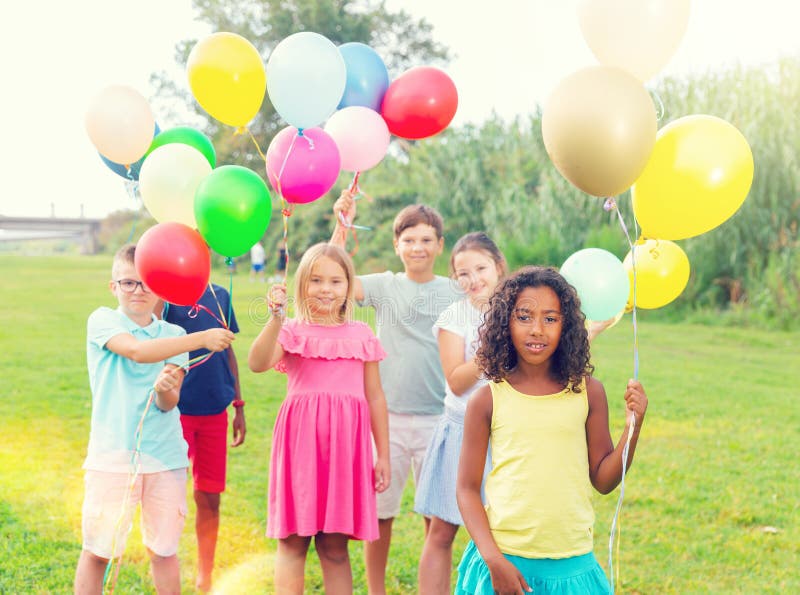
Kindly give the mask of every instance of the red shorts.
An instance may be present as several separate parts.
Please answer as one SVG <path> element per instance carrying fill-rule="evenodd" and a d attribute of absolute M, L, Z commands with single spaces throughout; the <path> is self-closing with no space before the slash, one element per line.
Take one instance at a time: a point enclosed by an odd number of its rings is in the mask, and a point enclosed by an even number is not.
<path fill-rule="evenodd" d="M 184 438 L 188 445 L 188 456 L 192 465 L 193 485 L 195 491 L 201 491 L 209 493 L 222 493 L 225 489 L 227 448 L 228 414 L 225 410 L 218 414 L 203 416 L 187 415 L 181 414 L 181 421 Z"/>

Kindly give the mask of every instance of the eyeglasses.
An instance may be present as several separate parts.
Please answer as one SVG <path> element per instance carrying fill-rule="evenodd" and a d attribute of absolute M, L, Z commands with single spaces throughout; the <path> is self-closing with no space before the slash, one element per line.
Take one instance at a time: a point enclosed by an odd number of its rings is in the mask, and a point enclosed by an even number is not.
<path fill-rule="evenodd" d="M 137 281 L 130 279 L 122 279 L 120 280 L 116 280 L 114 281 L 123 292 L 128 293 L 134 293 L 139 286 L 144 293 L 150 293 L 150 291 L 145 284 L 141 281 Z"/>

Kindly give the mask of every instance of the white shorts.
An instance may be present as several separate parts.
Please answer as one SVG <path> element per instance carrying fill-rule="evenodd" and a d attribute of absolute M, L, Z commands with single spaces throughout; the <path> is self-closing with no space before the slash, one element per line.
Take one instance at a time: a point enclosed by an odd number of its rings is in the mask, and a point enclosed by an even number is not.
<path fill-rule="evenodd" d="M 434 430 L 441 415 L 424 415 L 402 414 L 389 412 L 389 442 L 390 450 L 391 482 L 389 487 L 386 491 L 377 494 L 377 510 L 379 519 L 387 519 L 396 517 L 399 513 L 404 489 L 411 469 L 415 485 L 418 481 L 423 459 Z"/>
<path fill-rule="evenodd" d="M 186 468 L 138 475 L 132 489 L 130 483 L 131 475 L 123 473 L 115 473 L 87 470 L 85 474 L 85 494 L 82 511 L 83 549 L 101 558 L 107 559 L 117 557 L 122 555 L 132 525 L 133 515 L 138 504 L 142 505 L 141 528 L 144 545 L 157 555 L 167 557 L 176 555 L 186 516 Z"/>

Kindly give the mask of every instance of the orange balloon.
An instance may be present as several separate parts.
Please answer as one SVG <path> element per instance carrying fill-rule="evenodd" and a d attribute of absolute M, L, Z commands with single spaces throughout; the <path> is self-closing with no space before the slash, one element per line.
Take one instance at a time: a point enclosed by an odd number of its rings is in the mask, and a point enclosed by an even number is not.
<path fill-rule="evenodd" d="M 656 139 L 657 117 L 652 100 L 640 81 L 630 74 L 618 68 L 602 66 L 594 66 L 577 71 L 560 82 L 546 102 L 542 119 L 542 133 L 545 146 L 552 162 L 563 176 L 582 191 L 598 197 L 615 196 L 627 190 L 641 173 L 648 161 Z"/>

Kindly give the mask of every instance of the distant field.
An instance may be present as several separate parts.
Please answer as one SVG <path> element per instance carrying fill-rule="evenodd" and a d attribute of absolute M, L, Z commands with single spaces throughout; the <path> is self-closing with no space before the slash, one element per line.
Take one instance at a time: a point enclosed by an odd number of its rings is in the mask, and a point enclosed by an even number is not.
<path fill-rule="evenodd" d="M 754 329 L 659 324 L 640 319 L 640 375 L 651 400 L 634 468 L 628 477 L 622 520 L 619 593 L 800 593 L 800 429 L 798 336 Z M 1 306 L 0 313 L 0 348 L 5 396 L 0 401 L 0 593 L 69 593 L 80 548 L 81 468 L 89 432 L 90 400 L 85 363 L 85 325 L 88 314 L 99 305 L 116 305 L 108 291 L 109 257 L 19 257 L 0 255 Z M 245 445 L 230 452 L 229 488 L 223 498 L 223 517 L 217 560 L 217 587 L 224 593 L 270 593 L 275 542 L 264 537 L 269 446 L 272 425 L 284 391 L 285 379 L 274 371 L 256 376 L 245 369 L 246 353 L 259 327 L 254 320 L 262 314 L 263 283 L 250 283 L 245 272 L 234 276 L 233 296 L 241 330 L 235 346 L 241 364 L 248 432 Z M 622 430 L 622 390 L 633 369 L 633 339 L 628 318 L 595 341 L 594 360 L 609 397 L 614 437 Z M 389 571 L 391 594 L 415 592 L 417 562 L 422 540 L 421 520 L 406 511 L 397 520 Z M 118 593 L 151 592 L 147 561 L 137 528 L 131 535 L 116 589 Z M 617 495 L 596 497 L 596 554 L 605 568 L 609 527 Z M 196 556 L 191 515 L 180 548 L 184 592 L 192 594 Z M 322 590 L 318 561 L 309 556 L 307 591 Z M 359 543 L 351 549 L 358 593 L 365 592 Z M 457 558 L 467 541 L 462 530 L 457 545 Z M 410 510 L 414 492 L 407 488 L 405 510 Z M 219 273 L 214 280 L 227 287 L 228 278 Z"/>

